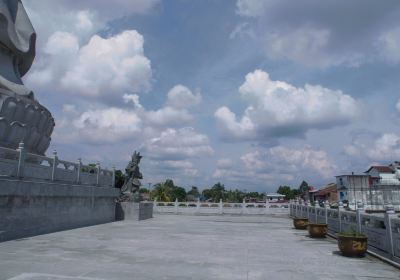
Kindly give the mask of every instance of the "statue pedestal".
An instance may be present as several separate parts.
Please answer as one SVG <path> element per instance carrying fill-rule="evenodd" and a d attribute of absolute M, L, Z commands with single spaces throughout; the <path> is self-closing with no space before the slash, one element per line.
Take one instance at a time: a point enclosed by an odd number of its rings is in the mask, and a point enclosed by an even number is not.
<path fill-rule="evenodd" d="M 128 220 L 133 221 L 137 221 L 149 219 L 153 217 L 153 203 L 151 202 L 133 202 L 127 201 L 129 202 L 118 202 L 116 205 L 116 221 Z"/>

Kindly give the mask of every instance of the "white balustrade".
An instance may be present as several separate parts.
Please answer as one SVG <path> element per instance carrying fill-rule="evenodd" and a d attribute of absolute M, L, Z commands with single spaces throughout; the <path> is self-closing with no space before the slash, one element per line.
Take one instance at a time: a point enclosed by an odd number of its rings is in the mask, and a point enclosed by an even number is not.
<path fill-rule="evenodd" d="M 86 165 L 83 165 L 81 159 L 76 162 L 71 162 L 59 159 L 56 151 L 53 152 L 53 157 L 49 157 L 28 153 L 24 148 L 23 142 L 22 144 L 21 142 L 17 150 L 1 147 L 0 148 L 0 176 L 43 180 L 50 181 L 56 181 L 87 185 L 96 185 L 104 187 L 115 187 L 115 168 L 111 171 L 106 169 L 101 168 L 99 162 L 95 167 Z"/>
<path fill-rule="evenodd" d="M 365 213 L 363 209 L 357 209 L 357 211 L 352 211 L 344 210 L 342 206 L 334 209 L 302 205 L 295 203 L 289 205 L 291 217 L 309 217 L 309 221 L 321 223 L 325 221 L 328 225 L 328 232 L 335 235 L 341 232 L 357 232 L 362 233 L 368 236 L 368 249 L 374 253 L 379 254 L 400 264 L 400 218 L 393 211 L 389 211 L 379 214 L 371 214 Z"/>
<path fill-rule="evenodd" d="M 186 214 L 192 215 L 199 214 L 221 215 L 225 214 L 240 215 L 249 215 L 280 214 L 289 214 L 289 203 L 248 203 L 244 202 L 240 203 L 228 203 L 220 201 L 218 202 L 202 202 L 198 201 L 192 202 L 164 202 L 154 201 L 154 213 Z"/>

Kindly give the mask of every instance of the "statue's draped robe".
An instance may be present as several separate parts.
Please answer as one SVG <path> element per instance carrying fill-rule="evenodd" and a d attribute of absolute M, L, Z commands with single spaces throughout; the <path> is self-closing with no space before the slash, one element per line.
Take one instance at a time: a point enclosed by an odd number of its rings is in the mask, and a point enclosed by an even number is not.
<path fill-rule="evenodd" d="M 36 34 L 24 8 L 20 0 L 0 0 L 0 87 L 11 91 L 17 94 L 27 96 L 33 98 L 33 93 L 23 85 L 21 77 L 24 76 L 31 66 L 35 56 L 35 48 Z"/>

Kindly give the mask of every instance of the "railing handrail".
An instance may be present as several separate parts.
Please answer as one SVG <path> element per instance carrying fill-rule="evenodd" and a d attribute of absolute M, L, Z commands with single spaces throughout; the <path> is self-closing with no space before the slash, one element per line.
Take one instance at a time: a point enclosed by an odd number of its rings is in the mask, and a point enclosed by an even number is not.
<path fill-rule="evenodd" d="M 389 211 L 379 216 L 377 214 L 365 213 L 363 209 L 357 209 L 357 211 L 349 211 L 344 209 L 341 206 L 335 209 L 316 206 L 301 205 L 297 203 L 291 203 L 289 206 L 290 215 L 293 217 L 309 218 L 309 222 L 316 223 L 326 223 L 328 226 L 328 231 L 334 234 L 347 230 L 356 231 L 365 234 L 369 237 L 368 245 L 370 250 L 385 257 L 389 256 L 390 259 L 400 264 L 400 219 L 396 215 Z"/>
<path fill-rule="evenodd" d="M 4 176 L 8 176 L 22 178 L 27 177 L 35 179 L 58 181 L 64 181 L 77 184 L 88 184 L 93 185 L 114 187 L 115 181 L 114 179 L 115 169 L 111 170 L 100 167 L 99 162 L 95 167 L 88 165 L 83 165 L 80 158 L 77 163 L 59 159 L 56 152 L 54 152 L 52 157 L 34 154 L 26 151 L 22 142 L 20 143 L 19 148 L 16 150 L 4 147 L 0 147 L 0 159 L 5 158 L 7 161 L 0 162 L 1 165 L 6 165 L 9 174 Z M 50 166 L 42 165 L 40 162 L 47 162 Z M 3 153 L 13 155 L 4 157 Z M 87 174 L 83 177 L 82 177 L 83 173 Z M 71 171 L 70 167 L 74 167 Z M 36 171 L 29 171 L 34 169 Z"/>

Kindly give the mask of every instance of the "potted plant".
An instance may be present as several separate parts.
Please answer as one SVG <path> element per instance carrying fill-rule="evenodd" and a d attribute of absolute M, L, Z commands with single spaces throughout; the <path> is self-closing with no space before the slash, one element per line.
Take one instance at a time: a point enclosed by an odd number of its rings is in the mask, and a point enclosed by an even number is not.
<path fill-rule="evenodd" d="M 306 218 L 295 218 L 297 217 L 293 218 L 293 224 L 296 230 L 297 229 L 303 229 L 301 230 L 307 229 L 308 221 L 308 219 Z"/>
<path fill-rule="evenodd" d="M 367 250 L 367 243 L 368 237 L 364 234 L 358 232 L 352 229 L 352 230 L 344 232 L 341 232 L 337 234 L 338 242 L 338 246 L 341 252 L 344 256 L 357 257 L 363 257 L 365 254 Z"/>
<path fill-rule="evenodd" d="M 317 223 L 309 223 L 308 226 L 308 230 L 310 237 L 315 238 L 325 238 L 327 233 L 327 224 Z"/>

